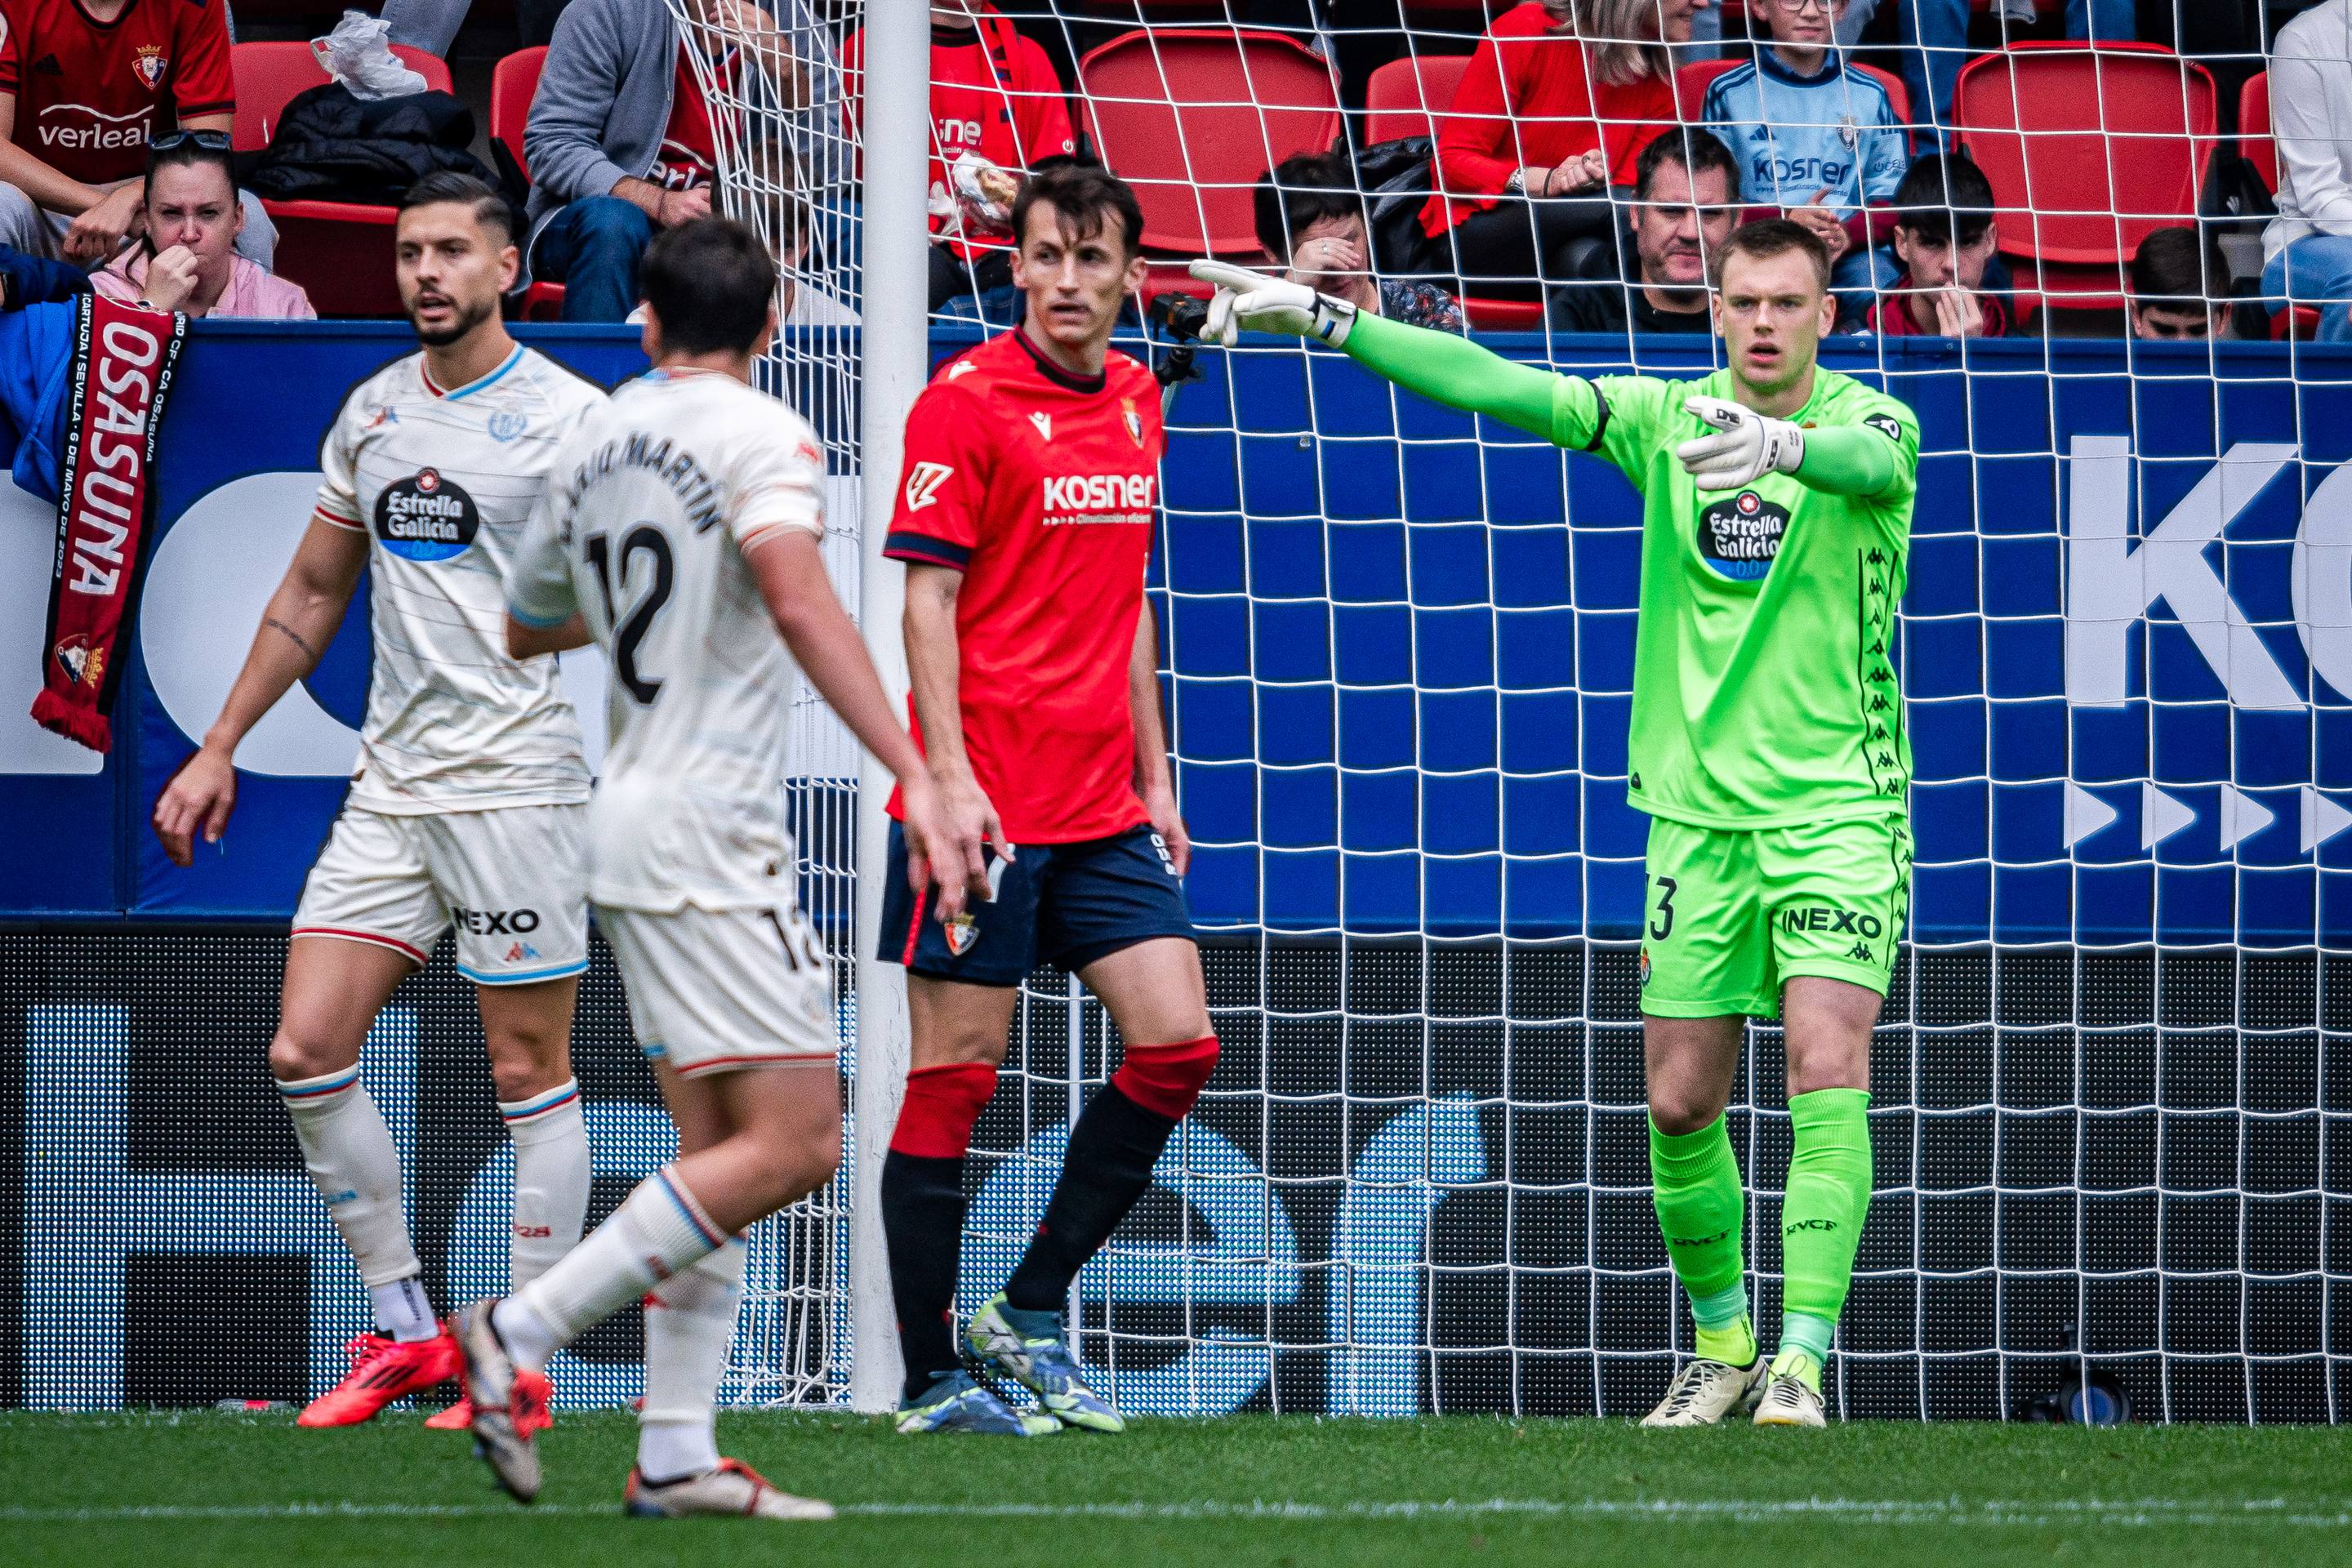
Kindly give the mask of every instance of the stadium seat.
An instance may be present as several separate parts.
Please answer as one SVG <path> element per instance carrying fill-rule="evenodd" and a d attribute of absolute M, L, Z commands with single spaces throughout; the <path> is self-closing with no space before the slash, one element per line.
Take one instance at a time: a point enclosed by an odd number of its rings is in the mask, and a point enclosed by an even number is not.
<path fill-rule="evenodd" d="M 2271 127 L 2269 85 L 2266 73 L 2258 73 L 2243 83 L 2239 96 L 2239 151 L 2271 194 L 2275 196 L 2279 184 L 2277 152 Z M 2288 339 L 2309 340 L 2315 336 L 2320 315 L 2317 310 L 2305 306 L 2295 306 L 2273 314 L 2270 331 L 2274 342 Z"/>
<path fill-rule="evenodd" d="M 2001 249 L 2020 273 L 2021 288 L 2062 309 L 2116 309 L 2124 304 L 2122 268 L 2142 237 L 2157 227 L 2194 221 L 2199 187 L 2217 142 L 2216 89 L 2208 70 L 2160 46 L 2022 42 L 2000 54 L 1977 57 L 1962 68 L 1955 95 L 1954 120 L 1963 146 L 1984 170 L 1995 192 Z"/>
<path fill-rule="evenodd" d="M 243 42 L 232 47 L 231 62 L 237 105 L 233 132 L 235 149 L 241 153 L 260 151 L 268 146 L 285 106 L 303 90 L 326 85 L 331 79 L 305 41 Z M 442 58 L 406 46 L 393 46 L 394 54 L 425 78 L 428 90 L 454 91 L 449 68 Z"/>
<path fill-rule="evenodd" d="M 1412 137 L 1435 137 L 1470 58 L 1466 55 L 1420 55 L 1389 62 L 1377 68 L 1368 79 L 1365 137 L 1371 143 Z"/>
<path fill-rule="evenodd" d="M 1083 56 L 1077 68 L 1087 132 L 1103 161 L 1134 185 L 1145 216 L 1143 240 L 1147 248 L 1182 255 L 1255 255 L 1259 250 L 1253 216 L 1253 186 L 1268 168 L 1288 155 L 1328 148 L 1341 132 L 1337 90 L 1326 62 L 1288 36 L 1246 28 L 1150 28 L 1123 34 Z"/>
<path fill-rule="evenodd" d="M 320 316 L 377 316 L 399 313 L 400 306 L 393 268 L 392 229 L 395 215 L 390 207 L 329 201 L 264 202 L 279 235 L 274 270 L 302 286 Z M 257 152 L 268 145 L 287 104 L 301 92 L 331 79 L 304 42 L 247 42 L 232 47 L 232 67 L 238 104 L 232 138 L 238 151 Z M 446 62 L 422 51 L 396 46 L 394 53 L 425 78 L 428 90 L 453 90 Z"/>
<path fill-rule="evenodd" d="M 489 134 L 494 147 L 502 148 L 528 184 L 529 169 L 524 152 L 529 112 L 544 66 L 545 46 L 521 48 L 501 58 L 493 70 L 489 109 Z M 560 320 L 564 290 L 561 284 L 535 280 L 523 292 L 515 311 L 523 320 L 538 321 Z"/>

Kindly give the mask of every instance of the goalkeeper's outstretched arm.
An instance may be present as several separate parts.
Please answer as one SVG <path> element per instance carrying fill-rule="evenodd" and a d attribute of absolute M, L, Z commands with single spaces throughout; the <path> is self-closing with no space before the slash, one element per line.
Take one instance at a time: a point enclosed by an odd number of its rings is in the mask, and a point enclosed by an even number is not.
<path fill-rule="evenodd" d="M 1385 378 L 1445 405 L 1494 417 L 1557 445 L 1588 447 L 1598 432 L 1600 398 L 1585 379 L 1515 363 L 1452 333 L 1409 326 L 1359 312 L 1353 305 L 1282 279 L 1215 261 L 1199 261 L 1190 268 L 1194 278 L 1218 286 L 1204 336 L 1231 346 L 1239 329 L 1293 333 L 1328 342 Z"/>

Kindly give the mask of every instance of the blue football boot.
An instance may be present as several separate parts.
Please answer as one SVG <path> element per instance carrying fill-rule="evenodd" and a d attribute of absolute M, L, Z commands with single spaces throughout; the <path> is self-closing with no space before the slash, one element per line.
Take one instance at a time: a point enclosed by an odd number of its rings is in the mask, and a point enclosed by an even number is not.
<path fill-rule="evenodd" d="M 1033 1391 L 1045 1413 L 1063 1425 L 1102 1433 L 1122 1433 L 1126 1424 L 1118 1411 L 1087 1386 L 1079 1363 L 1067 1347 L 1059 1313 L 1025 1311 L 1010 1308 L 1001 1291 L 982 1305 L 966 1323 L 965 1336 L 970 1352 L 988 1368 L 998 1371 Z"/>
<path fill-rule="evenodd" d="M 1060 1423 L 1047 1415 L 1013 1410 L 968 1373 L 961 1369 L 939 1376 L 921 1395 L 902 1404 L 895 1420 L 898 1433 L 965 1432 L 1021 1437 L 1046 1435 L 1059 1430 Z"/>

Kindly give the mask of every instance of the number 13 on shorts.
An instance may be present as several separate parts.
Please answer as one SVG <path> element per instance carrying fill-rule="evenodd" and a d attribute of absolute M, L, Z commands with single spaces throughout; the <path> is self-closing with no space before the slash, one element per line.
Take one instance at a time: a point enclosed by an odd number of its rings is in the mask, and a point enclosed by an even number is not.
<path fill-rule="evenodd" d="M 1780 987 L 1791 977 L 1811 975 L 1844 981 L 1884 994 L 1907 917 L 1911 853 L 1908 823 L 1900 815 L 1748 830 L 1726 830 L 1654 818 L 1648 845 L 1640 971 L 1642 1010 L 1648 1015 L 1676 1017 L 1778 1016 Z"/>

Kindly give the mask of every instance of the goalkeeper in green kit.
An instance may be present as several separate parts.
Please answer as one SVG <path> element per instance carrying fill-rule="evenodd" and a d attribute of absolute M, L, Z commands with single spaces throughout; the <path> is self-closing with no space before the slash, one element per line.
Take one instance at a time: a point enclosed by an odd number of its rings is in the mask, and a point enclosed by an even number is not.
<path fill-rule="evenodd" d="M 1916 476 L 1918 422 L 1907 405 L 1816 363 L 1817 342 L 1833 322 L 1827 254 L 1810 229 L 1776 218 L 1736 229 L 1716 258 L 1714 311 L 1729 365 L 1696 381 L 1561 374 L 1509 362 L 1454 335 L 1400 325 L 1311 289 L 1217 262 L 1195 262 L 1192 275 L 1217 287 L 1206 335 L 1230 344 L 1238 328 L 1322 340 L 1397 384 L 1612 462 L 1645 498 L 1630 754 L 1630 804 L 1650 815 L 1641 977 L 1654 1202 L 1674 1270 L 1693 1301 L 1697 1343 L 1644 1426 L 1703 1426 L 1751 1411 L 1758 1425 L 1822 1426 L 1822 1377 L 1870 1203 L 1873 1172 L 1866 1115 L 1871 1040 L 1907 913 L 1912 850 L 1906 807 L 1911 759 L 1897 676 L 1888 658 L 1904 578 Z M 1725 1123 L 1747 1017 L 1783 1017 L 1793 1150 L 1780 1218 L 1785 1283 L 1780 1350 L 1761 1353 L 1744 1282 L 1741 1180 Z"/>

